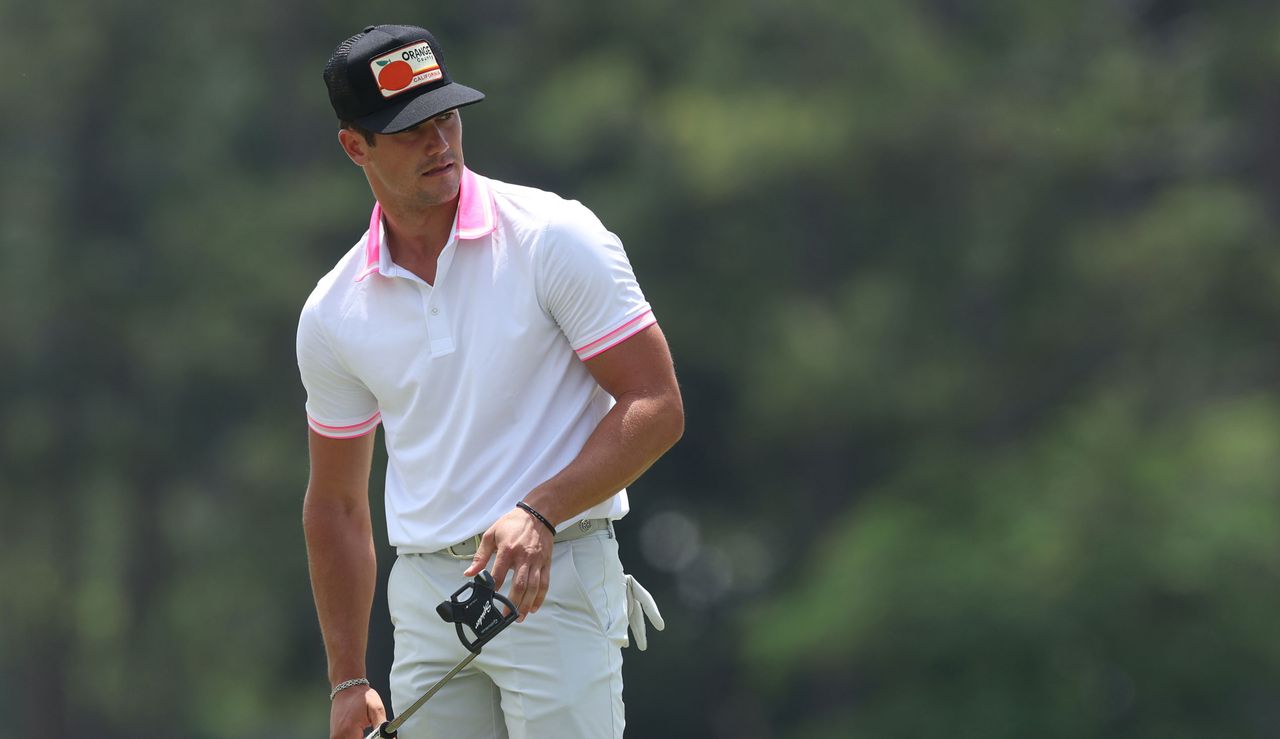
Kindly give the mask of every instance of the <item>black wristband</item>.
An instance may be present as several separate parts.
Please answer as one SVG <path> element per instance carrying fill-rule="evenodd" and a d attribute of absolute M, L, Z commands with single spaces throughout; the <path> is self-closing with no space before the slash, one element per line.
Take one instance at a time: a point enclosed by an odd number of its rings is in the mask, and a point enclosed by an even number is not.
<path fill-rule="evenodd" d="M 516 506 L 530 514 L 548 528 L 554 536 L 556 533 L 556 528 L 550 521 L 537 511 L 527 504 L 522 501 L 516 503 Z"/>

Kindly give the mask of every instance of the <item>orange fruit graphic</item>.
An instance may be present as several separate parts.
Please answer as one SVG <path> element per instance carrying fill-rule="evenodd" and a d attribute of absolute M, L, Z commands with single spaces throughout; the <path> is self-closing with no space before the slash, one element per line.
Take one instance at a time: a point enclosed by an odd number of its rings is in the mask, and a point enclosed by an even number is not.
<path fill-rule="evenodd" d="M 378 74 L 378 83 L 381 88 L 388 91 L 400 90 L 408 86 L 413 77 L 413 69 L 408 63 L 402 60 L 396 60 L 383 67 Z"/>

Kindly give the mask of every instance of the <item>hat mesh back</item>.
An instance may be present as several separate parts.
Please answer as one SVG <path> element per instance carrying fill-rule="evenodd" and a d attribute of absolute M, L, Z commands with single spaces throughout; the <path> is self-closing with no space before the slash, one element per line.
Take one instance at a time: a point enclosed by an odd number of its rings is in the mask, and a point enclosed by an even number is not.
<path fill-rule="evenodd" d="M 347 70 L 347 57 L 352 47 L 366 34 L 362 31 L 342 42 L 335 50 L 326 64 L 323 75 L 332 100 L 349 99 L 356 93 L 352 88 Z"/>

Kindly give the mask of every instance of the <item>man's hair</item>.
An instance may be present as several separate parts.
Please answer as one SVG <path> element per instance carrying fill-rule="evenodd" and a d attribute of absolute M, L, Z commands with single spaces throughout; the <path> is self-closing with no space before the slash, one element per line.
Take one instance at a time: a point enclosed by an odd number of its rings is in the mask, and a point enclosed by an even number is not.
<path fill-rule="evenodd" d="M 367 129 L 354 122 L 345 120 L 340 120 L 340 128 L 347 129 L 361 135 L 371 147 L 376 145 L 374 132 Z"/>

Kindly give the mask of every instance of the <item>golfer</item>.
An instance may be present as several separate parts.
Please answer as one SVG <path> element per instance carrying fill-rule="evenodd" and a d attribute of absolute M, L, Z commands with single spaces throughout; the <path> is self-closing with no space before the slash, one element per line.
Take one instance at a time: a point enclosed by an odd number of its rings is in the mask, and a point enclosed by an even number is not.
<path fill-rule="evenodd" d="M 522 616 L 399 730 L 405 738 L 621 738 L 624 728 L 620 648 L 628 643 L 627 623 L 643 649 L 644 609 L 659 627 L 657 608 L 620 565 L 614 523 L 628 513 L 627 487 L 683 434 L 682 404 L 667 344 L 619 241 L 585 206 L 553 194 L 486 178 L 465 166 L 460 108 L 483 100 L 482 93 L 453 81 L 437 40 L 422 27 L 371 26 L 337 46 L 323 74 L 340 125 L 339 142 L 349 159 L 363 170 L 375 199 L 366 232 L 317 285 L 301 313 L 296 349 L 309 420 L 310 476 L 303 509 L 312 586 L 328 659 L 332 738 L 355 739 L 387 716 L 383 702 L 365 679 L 366 640 L 376 575 L 368 490 L 376 427 L 382 423 L 388 457 L 385 496 L 388 535 L 398 554 L 387 585 L 396 646 L 391 679 L 392 707 L 408 706 L 468 653 L 434 607 L 487 565 Z"/>

